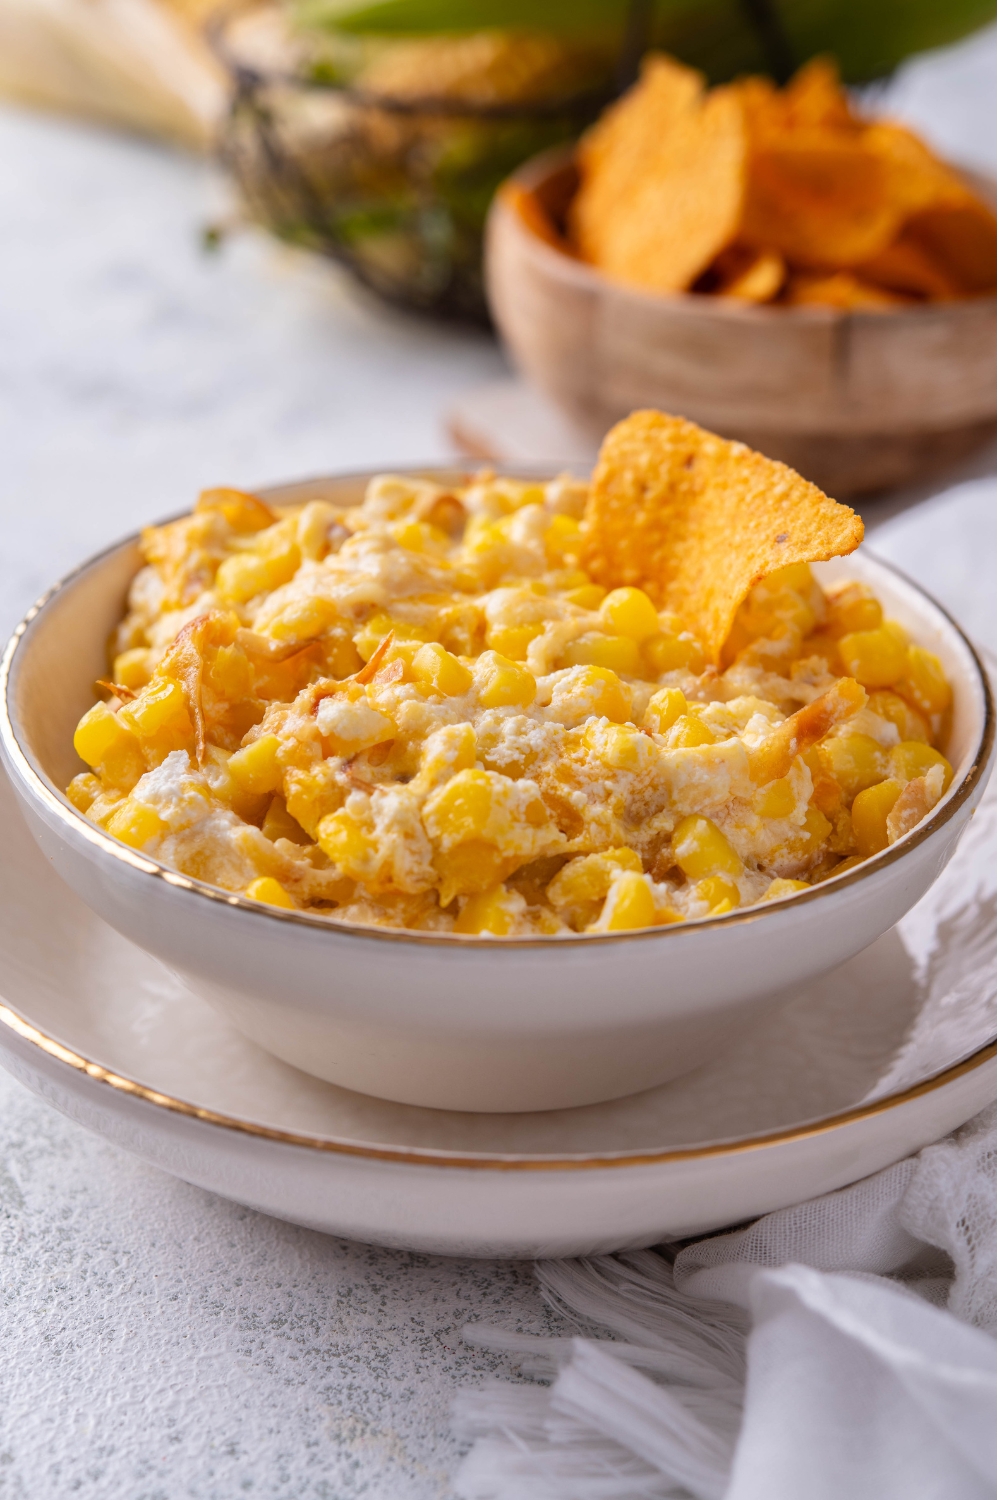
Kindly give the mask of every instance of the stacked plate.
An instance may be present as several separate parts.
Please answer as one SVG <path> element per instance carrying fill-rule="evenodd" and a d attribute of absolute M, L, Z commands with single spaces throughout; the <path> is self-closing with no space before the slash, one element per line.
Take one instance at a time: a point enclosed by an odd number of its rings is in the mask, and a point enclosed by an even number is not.
<path fill-rule="evenodd" d="M 24 1083 L 72 1118 L 171 1173 L 249 1206 L 321 1230 L 392 1246 L 463 1255 L 526 1257 L 593 1253 L 699 1234 L 849 1184 L 941 1136 L 978 1112 L 995 1093 L 995 1046 L 989 1036 L 991 807 L 982 804 L 944 876 L 902 923 L 853 960 L 795 993 L 739 1045 L 682 1079 L 630 1098 L 577 1109 L 514 1115 L 459 1114 L 386 1103 L 308 1077 L 254 1046 L 158 962 L 107 927 L 55 876 L 22 822 L 6 779 L 0 776 L 0 825 L 6 830 L 0 876 L 0 1060 Z"/>

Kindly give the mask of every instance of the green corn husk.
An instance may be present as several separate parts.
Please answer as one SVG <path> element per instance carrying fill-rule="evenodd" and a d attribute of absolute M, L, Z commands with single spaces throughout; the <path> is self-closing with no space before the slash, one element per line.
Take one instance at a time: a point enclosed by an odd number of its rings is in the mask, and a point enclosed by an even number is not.
<path fill-rule="evenodd" d="M 987 0 L 801 0 L 763 0 L 752 6 L 745 0 L 653 0 L 648 35 L 651 44 L 706 72 L 713 84 L 746 72 L 775 72 L 773 49 L 751 14 L 770 16 L 787 50 L 789 65 L 795 66 L 822 52 L 835 56 L 846 82 L 861 83 L 886 74 L 912 53 L 952 43 L 995 18 L 995 6 Z M 487 29 L 532 29 L 572 36 L 603 33 L 622 37 L 629 14 L 628 0 L 366 0 L 297 0 L 296 13 L 301 25 L 379 36 L 470 32 Z"/>

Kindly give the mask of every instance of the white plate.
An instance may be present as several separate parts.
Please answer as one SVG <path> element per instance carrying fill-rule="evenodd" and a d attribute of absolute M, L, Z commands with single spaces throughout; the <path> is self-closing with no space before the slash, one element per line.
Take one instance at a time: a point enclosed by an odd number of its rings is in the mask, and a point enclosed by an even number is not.
<path fill-rule="evenodd" d="M 677 1082 L 628 1099 L 577 1109 L 530 1115 L 462 1115 L 386 1103 L 308 1077 L 255 1047 L 157 962 L 102 923 L 52 872 L 22 822 L 8 784 L 0 774 L 0 995 L 0 1060 L 19 1079 L 69 1116 L 167 1171 L 238 1202 L 316 1229 L 389 1246 L 452 1254 L 521 1257 L 596 1253 L 700 1233 L 845 1185 L 936 1139 L 979 1111 L 995 1092 L 995 1046 L 902 1094 L 858 1107 L 906 1035 L 917 1003 L 909 959 L 895 931 L 794 999 L 733 1052 Z"/>

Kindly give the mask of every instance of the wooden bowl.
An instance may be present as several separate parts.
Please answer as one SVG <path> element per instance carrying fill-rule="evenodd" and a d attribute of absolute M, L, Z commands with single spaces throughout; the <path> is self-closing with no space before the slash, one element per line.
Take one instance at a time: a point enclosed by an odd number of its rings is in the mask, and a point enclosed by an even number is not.
<path fill-rule="evenodd" d="M 829 308 L 755 306 L 705 295 L 649 293 L 616 282 L 561 247 L 558 229 L 578 181 L 570 152 L 562 149 L 533 158 L 508 180 L 495 199 L 487 227 L 486 278 L 492 317 L 517 367 L 583 430 L 598 439 L 610 424 L 637 408 L 655 407 L 689 418 L 791 465 L 832 495 L 843 496 L 899 485 L 954 462 L 991 438 L 996 420 L 996 297 L 983 297 L 875 312 Z M 979 178 L 973 185 L 988 200 L 991 185 Z"/>

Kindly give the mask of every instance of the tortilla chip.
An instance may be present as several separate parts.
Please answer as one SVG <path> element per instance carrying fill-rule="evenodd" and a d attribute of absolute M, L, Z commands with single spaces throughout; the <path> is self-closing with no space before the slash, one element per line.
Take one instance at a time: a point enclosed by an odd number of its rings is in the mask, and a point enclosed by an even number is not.
<path fill-rule="evenodd" d="M 719 279 L 715 289 L 717 295 L 755 303 L 769 303 L 779 294 L 786 280 L 786 266 L 781 256 L 769 251 L 739 253 L 727 251 L 714 263 Z"/>
<path fill-rule="evenodd" d="M 848 136 L 818 126 L 755 144 L 750 159 L 748 194 L 741 237 L 757 248 L 775 250 L 791 262 L 810 267 L 841 268 L 851 267 L 879 253 L 895 237 L 905 212 L 887 191 L 887 169 L 878 152 L 867 150 L 863 137 Z"/>
<path fill-rule="evenodd" d="M 863 124 L 852 112 L 847 96 L 841 88 L 839 70 L 835 59 L 820 56 L 805 64 L 788 83 L 784 92 L 787 126 L 792 129 L 804 126 L 826 126 L 849 130 L 858 128 Z"/>
<path fill-rule="evenodd" d="M 683 419 L 650 410 L 636 412 L 613 428 L 605 438 L 593 475 L 585 520 L 582 565 L 606 588 L 630 585 L 644 587 L 659 607 L 674 611 L 700 642 L 710 660 L 717 663 L 740 604 L 757 581 L 786 564 L 820 561 L 852 552 L 864 537 L 863 523 L 853 510 L 836 502 L 782 464 L 766 458 L 743 445 L 720 438 Z"/>
<path fill-rule="evenodd" d="M 649 60 L 638 83 L 583 140 L 578 157 L 581 185 L 570 210 L 570 232 L 582 256 L 622 282 L 664 292 L 686 289 L 734 237 L 741 218 L 745 179 L 746 133 L 742 108 L 734 91 L 720 88 L 703 97 L 700 76 L 660 58 Z"/>
<path fill-rule="evenodd" d="M 934 206 L 914 216 L 906 224 L 906 235 L 940 266 L 966 296 L 985 295 L 996 290 L 997 225 L 995 214 L 980 200 L 967 190 L 961 200 Z"/>
<path fill-rule="evenodd" d="M 498 196 L 520 219 L 526 228 L 538 238 L 561 252 L 572 255 L 573 248 L 560 234 L 535 193 L 513 180 L 508 180 L 501 185 Z"/>
<path fill-rule="evenodd" d="M 571 238 L 586 258 L 600 264 L 606 231 L 632 196 L 634 180 L 644 180 L 652 169 L 649 161 L 656 155 L 658 141 L 669 133 L 680 116 L 693 106 L 703 92 L 705 81 L 701 74 L 654 54 L 644 61 L 639 82 L 601 116 L 600 120 L 582 136 L 575 158 L 581 182 L 571 206 L 568 221 Z"/>
<path fill-rule="evenodd" d="M 894 292 L 936 300 L 952 300 L 962 295 L 962 286 L 948 274 L 946 268 L 904 230 L 901 235 L 875 257 L 856 268 L 863 282 Z"/>
<path fill-rule="evenodd" d="M 854 113 L 832 62 L 821 57 L 806 65 L 783 90 L 765 78 L 750 78 L 706 93 L 702 76 L 660 55 L 645 63 L 640 80 L 584 137 L 576 155 L 581 183 L 568 213 L 569 235 L 583 257 L 620 282 L 667 294 L 688 289 L 765 303 L 778 297 L 787 277 L 780 262 L 813 280 L 796 278 L 785 301 L 823 301 L 832 306 L 894 306 L 899 298 L 940 300 L 994 290 L 996 218 L 961 178 L 908 129 L 892 121 L 868 121 Z M 854 276 L 825 283 L 837 272 Z"/>
<path fill-rule="evenodd" d="M 771 134 L 818 126 L 853 131 L 863 128 L 863 123 L 852 112 L 846 95 L 841 90 L 837 65 L 832 59 L 820 57 L 802 67 L 782 91 L 768 79 L 755 76 L 743 79 L 734 85 L 741 98 L 752 134 L 759 141 Z"/>
<path fill-rule="evenodd" d="M 864 148 L 881 159 L 886 175 L 885 190 L 902 214 L 911 214 L 938 203 L 964 199 L 969 191 L 954 171 L 936 157 L 917 135 L 906 128 L 891 121 L 884 120 L 872 123 L 864 130 Z"/>
<path fill-rule="evenodd" d="M 878 256 L 893 242 L 907 218 L 936 205 L 964 202 L 969 195 L 961 180 L 909 131 L 890 122 L 835 127 L 793 120 L 781 131 L 751 126 L 749 186 L 743 237 L 754 246 L 776 250 L 804 267 L 850 269 Z"/>
<path fill-rule="evenodd" d="M 785 294 L 785 301 L 791 305 L 822 305 L 848 310 L 855 309 L 880 311 L 913 304 L 913 298 L 864 281 L 861 277 L 851 272 L 843 271 L 827 275 L 803 273 L 791 276 Z"/>

